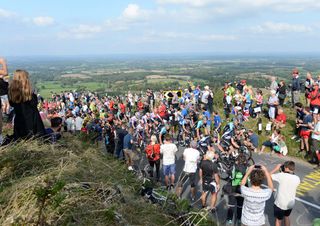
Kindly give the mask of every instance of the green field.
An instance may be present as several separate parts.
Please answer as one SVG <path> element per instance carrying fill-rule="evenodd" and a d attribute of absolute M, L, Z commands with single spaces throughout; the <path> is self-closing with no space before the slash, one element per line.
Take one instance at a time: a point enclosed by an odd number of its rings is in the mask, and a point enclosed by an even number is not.
<path fill-rule="evenodd" d="M 48 82 L 44 82 L 38 83 L 36 84 L 36 88 L 39 89 L 39 93 L 45 98 L 52 97 L 50 96 L 54 93 L 60 93 L 64 91 L 77 90 L 82 90 L 95 91 L 99 90 L 106 89 L 106 83 L 92 82 L 83 82 L 79 81 L 73 84 L 69 84 L 65 85 L 60 81 L 46 81 Z"/>

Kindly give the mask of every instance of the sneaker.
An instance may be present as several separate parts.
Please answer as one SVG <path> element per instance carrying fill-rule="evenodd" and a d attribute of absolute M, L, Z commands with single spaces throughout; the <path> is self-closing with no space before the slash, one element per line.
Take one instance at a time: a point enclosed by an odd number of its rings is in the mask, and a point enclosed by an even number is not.
<path fill-rule="evenodd" d="M 212 208 L 210 209 L 212 210 L 210 210 L 212 214 L 215 214 L 216 212 L 216 208 L 214 207 Z"/>
<path fill-rule="evenodd" d="M 166 190 L 170 191 L 170 186 L 168 186 L 170 185 L 166 186 Z"/>
<path fill-rule="evenodd" d="M 291 137 L 291 140 L 293 140 L 297 138 L 297 136 L 295 135 Z"/>
<path fill-rule="evenodd" d="M 233 221 L 231 220 L 227 220 L 226 222 L 226 226 L 233 226 Z"/>
<path fill-rule="evenodd" d="M 170 186 L 170 190 L 173 190 L 174 189 L 174 185 L 172 183 Z"/>
<path fill-rule="evenodd" d="M 128 169 L 129 171 L 133 171 L 133 167 L 131 166 L 129 166 Z"/>

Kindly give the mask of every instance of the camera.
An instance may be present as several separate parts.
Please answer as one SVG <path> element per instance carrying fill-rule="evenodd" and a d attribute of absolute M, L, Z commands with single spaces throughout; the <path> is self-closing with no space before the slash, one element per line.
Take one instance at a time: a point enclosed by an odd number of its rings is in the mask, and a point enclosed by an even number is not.
<path fill-rule="evenodd" d="M 280 166 L 280 172 L 285 172 L 285 169 L 284 164 Z"/>

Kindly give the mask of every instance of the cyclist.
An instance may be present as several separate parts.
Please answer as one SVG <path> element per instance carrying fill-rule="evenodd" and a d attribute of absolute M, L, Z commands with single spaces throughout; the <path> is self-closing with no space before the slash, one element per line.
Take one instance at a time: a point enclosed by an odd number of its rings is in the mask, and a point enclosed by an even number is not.
<path fill-rule="evenodd" d="M 201 164 L 200 167 L 199 174 L 200 182 L 202 185 L 202 194 L 201 196 L 202 208 L 205 208 L 206 206 L 208 192 L 211 192 L 210 208 L 213 213 L 214 213 L 216 204 L 217 194 L 220 188 L 220 179 L 216 162 L 212 161 L 215 156 L 214 152 L 210 151 L 208 151 L 204 157 L 204 159 Z"/>

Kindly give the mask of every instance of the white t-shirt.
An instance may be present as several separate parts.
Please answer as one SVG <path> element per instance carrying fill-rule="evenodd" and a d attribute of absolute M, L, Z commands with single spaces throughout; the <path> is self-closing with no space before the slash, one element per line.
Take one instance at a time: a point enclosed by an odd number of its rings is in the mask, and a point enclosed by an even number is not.
<path fill-rule="evenodd" d="M 241 223 L 248 226 L 258 226 L 265 225 L 265 217 L 264 213 L 266 201 L 270 198 L 272 194 L 272 190 L 268 188 L 266 189 L 254 190 L 245 186 L 241 186 L 241 193 L 244 198 L 243 208 L 242 212 Z"/>
<path fill-rule="evenodd" d="M 279 185 L 275 194 L 275 200 L 274 204 L 281 209 L 284 210 L 292 209 L 294 207 L 296 194 L 297 187 L 299 186 L 300 182 L 300 178 L 297 176 L 293 174 L 285 173 L 281 172 L 276 174 L 271 175 L 272 179 L 275 181 L 279 183 Z"/>
<path fill-rule="evenodd" d="M 76 131 L 80 131 L 82 127 L 83 123 L 84 120 L 80 117 L 78 117 L 80 116 L 76 117 L 75 122 L 75 129 Z"/>
<path fill-rule="evenodd" d="M 197 164 L 200 157 L 200 154 L 198 150 L 191 148 L 186 148 L 183 153 L 184 158 L 185 162 L 184 168 L 183 171 L 189 173 L 195 173 L 197 169 Z"/>
<path fill-rule="evenodd" d="M 320 122 L 316 122 L 318 123 L 316 124 L 314 130 L 312 131 L 316 132 L 320 132 Z M 312 139 L 314 139 L 320 141 L 320 135 L 316 135 L 315 133 L 312 133 Z"/>
<path fill-rule="evenodd" d="M 163 165 L 171 165 L 175 163 L 175 154 L 178 150 L 176 145 L 172 143 L 167 143 L 169 144 L 165 144 L 161 145 L 160 149 L 160 153 L 163 154 Z"/>
<path fill-rule="evenodd" d="M 208 101 L 209 91 L 204 91 L 202 95 L 201 100 L 203 103 L 208 103 Z"/>

